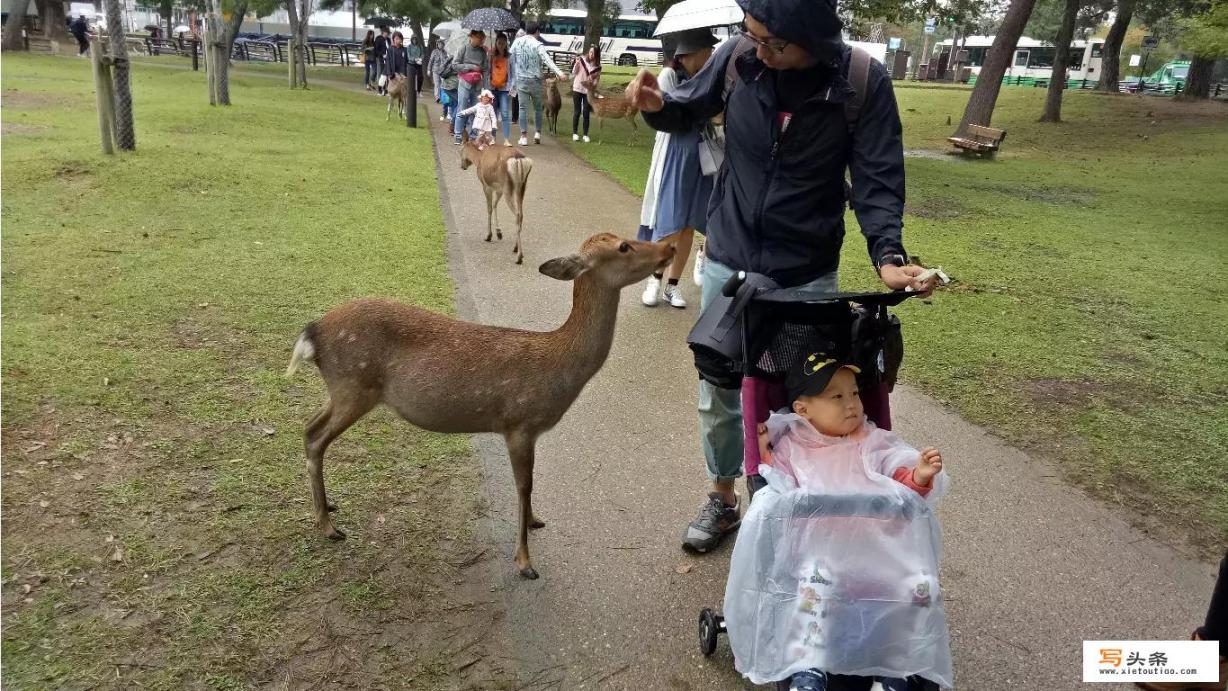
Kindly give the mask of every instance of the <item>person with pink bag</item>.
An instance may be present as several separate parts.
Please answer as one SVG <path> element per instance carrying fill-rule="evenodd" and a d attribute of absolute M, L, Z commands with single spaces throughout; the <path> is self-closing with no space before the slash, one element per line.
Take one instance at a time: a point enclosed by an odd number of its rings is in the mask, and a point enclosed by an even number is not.
<path fill-rule="evenodd" d="M 479 92 L 489 84 L 490 68 L 489 57 L 483 45 L 486 33 L 476 29 L 469 32 L 469 41 L 458 51 L 453 60 L 453 68 L 458 76 L 458 98 L 457 106 L 458 112 L 473 107 L 476 103 Z M 454 125 L 454 143 L 460 145 L 461 135 L 465 128 L 471 127 L 472 116 L 464 117 L 457 115 Z"/>

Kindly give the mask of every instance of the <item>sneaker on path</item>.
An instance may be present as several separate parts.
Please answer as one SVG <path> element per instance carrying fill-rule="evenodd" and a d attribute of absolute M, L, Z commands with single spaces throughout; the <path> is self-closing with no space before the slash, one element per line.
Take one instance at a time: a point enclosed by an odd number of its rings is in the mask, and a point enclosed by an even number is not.
<path fill-rule="evenodd" d="M 727 505 L 719 492 L 710 492 L 708 501 L 701 510 L 697 518 L 689 525 L 684 537 L 683 546 L 685 550 L 697 553 L 705 553 L 719 545 L 723 537 L 737 529 L 740 524 L 738 505 L 731 506 Z"/>
<path fill-rule="evenodd" d="M 455 135 L 454 138 L 454 145 L 459 145 L 462 143 L 462 139 L 460 135 Z"/>
<path fill-rule="evenodd" d="M 641 299 L 645 306 L 653 307 L 658 304 L 661 283 L 659 279 L 654 276 L 650 276 L 648 280 Z"/>
<path fill-rule="evenodd" d="M 703 272 L 705 261 L 705 254 L 702 250 L 697 253 L 693 269 L 693 283 L 698 287 L 702 287 L 703 283 Z"/>
<path fill-rule="evenodd" d="M 527 145 L 527 141 L 526 137 L 522 135 L 518 140 L 518 145 L 521 146 L 525 146 Z"/>
<path fill-rule="evenodd" d="M 575 133 L 573 133 L 572 136 L 573 143 L 575 141 L 579 141 L 579 135 Z"/>
<path fill-rule="evenodd" d="M 673 307 L 681 309 L 686 307 L 687 303 L 681 292 L 680 286 L 667 284 L 664 289 L 661 297 Z"/>
<path fill-rule="evenodd" d="M 541 144 L 541 133 L 539 132 L 535 132 L 534 135 L 534 143 L 537 144 Z"/>
<path fill-rule="evenodd" d="M 588 135 L 584 135 L 582 139 L 584 143 L 590 143 L 590 138 Z"/>
<path fill-rule="evenodd" d="M 791 680 L 790 691 L 827 691 L 828 685 L 827 674 L 819 670 L 806 670 L 794 674 Z"/>

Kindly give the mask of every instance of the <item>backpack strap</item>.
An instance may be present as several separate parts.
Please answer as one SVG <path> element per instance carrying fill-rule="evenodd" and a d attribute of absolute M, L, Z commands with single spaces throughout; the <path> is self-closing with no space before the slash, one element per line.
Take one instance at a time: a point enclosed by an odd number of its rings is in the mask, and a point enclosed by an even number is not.
<path fill-rule="evenodd" d="M 731 52 L 726 64 L 724 87 L 722 101 L 727 103 L 730 96 L 740 78 L 737 66 L 737 58 L 748 50 L 751 45 L 750 41 L 744 36 L 739 35 L 735 47 Z"/>
<path fill-rule="evenodd" d="M 866 101 L 868 89 L 869 71 L 872 58 L 868 52 L 852 45 L 849 65 L 848 80 L 855 93 L 845 102 L 845 118 L 849 134 L 855 133 L 861 111 Z"/>

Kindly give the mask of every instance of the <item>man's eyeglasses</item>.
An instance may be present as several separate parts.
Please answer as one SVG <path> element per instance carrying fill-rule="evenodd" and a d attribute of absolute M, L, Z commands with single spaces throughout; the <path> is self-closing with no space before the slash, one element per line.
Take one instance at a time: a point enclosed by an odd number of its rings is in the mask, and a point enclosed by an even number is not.
<path fill-rule="evenodd" d="M 740 30 L 739 34 L 756 45 L 767 49 L 777 54 L 783 54 L 791 42 L 775 38 L 767 40 L 761 39 L 746 30 Z"/>

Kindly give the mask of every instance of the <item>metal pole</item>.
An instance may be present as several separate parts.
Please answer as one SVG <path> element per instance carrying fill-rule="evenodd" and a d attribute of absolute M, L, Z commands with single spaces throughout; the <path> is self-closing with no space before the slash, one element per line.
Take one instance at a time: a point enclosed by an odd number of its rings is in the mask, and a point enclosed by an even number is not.
<path fill-rule="evenodd" d="M 191 41 L 192 51 L 192 67 L 193 71 L 199 71 L 199 50 L 200 46 L 198 40 L 194 39 Z"/>
<path fill-rule="evenodd" d="M 110 108 L 112 101 L 110 95 L 110 77 L 103 63 L 103 47 L 99 37 L 93 37 L 89 39 L 99 121 L 102 150 L 104 154 L 113 154 L 112 135 L 112 124 L 110 116 Z"/>
<path fill-rule="evenodd" d="M 408 128 L 417 128 L 417 86 L 418 72 L 422 67 L 418 65 L 409 65 L 409 77 L 407 86 L 406 101 L 406 122 Z"/>

